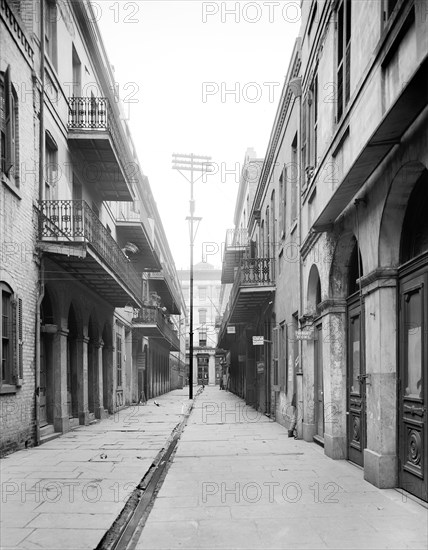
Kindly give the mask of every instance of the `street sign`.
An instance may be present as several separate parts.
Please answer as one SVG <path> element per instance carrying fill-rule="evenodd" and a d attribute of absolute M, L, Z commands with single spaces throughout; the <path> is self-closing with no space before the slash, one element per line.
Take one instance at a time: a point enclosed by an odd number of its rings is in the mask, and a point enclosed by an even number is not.
<path fill-rule="evenodd" d="M 296 334 L 296 339 L 299 340 L 310 340 L 314 339 L 314 332 L 313 328 L 307 328 L 305 329 L 297 330 L 295 334 Z"/>
<path fill-rule="evenodd" d="M 227 326 L 227 334 L 235 334 L 236 332 L 236 327 L 234 326 Z"/>
<path fill-rule="evenodd" d="M 254 336 L 253 335 L 252 340 L 254 346 L 259 345 L 264 345 L 264 336 Z"/>

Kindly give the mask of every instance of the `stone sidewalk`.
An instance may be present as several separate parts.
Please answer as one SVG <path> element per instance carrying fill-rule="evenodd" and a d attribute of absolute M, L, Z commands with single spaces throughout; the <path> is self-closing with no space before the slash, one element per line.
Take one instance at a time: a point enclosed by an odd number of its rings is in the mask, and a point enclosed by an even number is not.
<path fill-rule="evenodd" d="M 195 401 L 195 405 L 178 445 L 177 451 L 137 544 L 136 549 L 258 549 L 273 548 L 308 549 L 333 548 L 354 549 L 407 548 L 412 549 L 427 548 L 427 509 L 394 489 L 380 490 L 363 480 L 363 471 L 347 461 L 334 461 L 326 457 L 319 446 L 288 437 L 287 431 L 278 424 L 259 414 L 234 395 L 209 386 Z"/>
<path fill-rule="evenodd" d="M 82 426 L 39 447 L 19 451 L 0 460 L 1 504 L 0 549 L 63 549 L 72 550 L 88 548 L 94 549 L 122 509 L 129 495 L 144 476 L 161 449 L 165 446 L 173 430 L 183 419 L 189 407 L 188 388 L 156 397 L 159 407 L 150 399 L 146 405 L 134 406 L 122 410 L 106 419 L 87 426 Z"/>

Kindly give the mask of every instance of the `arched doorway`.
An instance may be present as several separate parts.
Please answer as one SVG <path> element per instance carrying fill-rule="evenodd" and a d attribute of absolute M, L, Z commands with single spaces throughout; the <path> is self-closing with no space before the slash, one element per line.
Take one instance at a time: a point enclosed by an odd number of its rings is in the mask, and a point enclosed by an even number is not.
<path fill-rule="evenodd" d="M 312 315 L 314 332 L 313 335 L 313 350 L 314 380 L 314 411 L 315 433 L 315 439 L 323 441 L 325 429 L 324 398 L 324 382 L 323 349 L 323 333 L 322 320 L 320 313 L 319 305 L 321 301 L 321 283 L 317 266 L 313 265 L 310 270 L 308 284 L 308 294 L 307 301 L 308 313 Z"/>
<path fill-rule="evenodd" d="M 40 428 L 53 423 L 54 415 L 54 374 L 52 361 L 53 355 L 53 335 L 57 328 L 54 324 L 54 317 L 51 297 L 48 289 L 45 288 L 44 296 L 40 308 L 41 329 L 40 340 L 40 371 L 39 394 L 39 424 Z"/>
<path fill-rule="evenodd" d="M 363 276 L 362 260 L 358 243 L 355 239 L 348 267 L 347 325 L 348 329 L 347 338 L 347 452 L 349 460 L 361 466 L 364 464 L 364 449 L 366 445 L 367 434 L 366 425 L 366 388 L 365 365 L 365 353 L 364 344 L 365 340 L 364 327 L 364 305 L 359 286 L 358 279 Z"/>
<path fill-rule="evenodd" d="M 77 340 L 79 333 L 77 320 L 75 310 L 71 303 L 69 310 L 68 319 L 67 352 L 67 405 L 69 418 L 78 418 L 78 387 L 77 364 L 78 357 L 77 344 Z"/>
<path fill-rule="evenodd" d="M 414 187 L 409 199 L 403 224 L 400 246 L 399 293 L 399 374 L 398 397 L 398 430 L 399 486 L 423 500 L 428 500 L 427 484 L 428 466 L 428 427 L 427 415 L 428 393 L 428 220 L 427 210 L 428 206 L 428 173 L 425 169 L 420 176 Z"/>

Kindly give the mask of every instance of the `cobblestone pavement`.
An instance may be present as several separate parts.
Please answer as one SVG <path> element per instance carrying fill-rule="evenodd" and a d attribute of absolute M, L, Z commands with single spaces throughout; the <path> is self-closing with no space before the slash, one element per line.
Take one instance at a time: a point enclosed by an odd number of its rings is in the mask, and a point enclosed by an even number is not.
<path fill-rule="evenodd" d="M 179 442 L 177 451 L 137 544 L 137 549 L 232 549 L 281 548 L 300 549 L 339 548 L 343 549 L 428 548 L 427 509 L 394 489 L 380 490 L 363 480 L 363 471 L 347 461 L 335 461 L 326 457 L 320 446 L 288 437 L 286 429 L 258 413 L 234 395 L 208 386 L 196 400 L 189 421 Z"/>

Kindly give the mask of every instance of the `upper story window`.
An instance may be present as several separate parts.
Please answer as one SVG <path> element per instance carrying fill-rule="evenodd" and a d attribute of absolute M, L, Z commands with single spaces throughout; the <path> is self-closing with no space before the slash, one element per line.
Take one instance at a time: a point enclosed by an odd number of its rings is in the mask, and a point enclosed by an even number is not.
<path fill-rule="evenodd" d="M 297 149 L 298 138 L 298 134 L 296 133 L 293 139 L 291 146 L 291 158 L 289 180 L 290 184 L 291 200 L 291 210 L 290 221 L 292 225 L 297 218 L 298 212 L 298 197 L 299 171 Z"/>
<path fill-rule="evenodd" d="M 50 133 L 46 132 L 45 137 L 45 177 L 44 200 L 53 200 L 55 197 L 54 188 L 56 184 L 57 180 L 58 170 L 58 150 L 57 146 Z"/>
<path fill-rule="evenodd" d="M 318 76 L 316 73 L 310 86 L 308 98 L 309 116 L 308 148 L 307 153 L 308 157 L 308 161 L 307 165 L 315 167 L 317 163 L 317 148 L 318 126 Z"/>
<path fill-rule="evenodd" d="M 337 105 L 336 122 L 340 121 L 350 97 L 350 77 L 351 47 L 351 0 L 341 0 L 336 8 L 337 24 L 337 63 L 336 74 L 337 96 Z"/>
<path fill-rule="evenodd" d="M 207 310 L 205 309 L 199 309 L 199 324 L 206 324 L 207 320 Z"/>
<path fill-rule="evenodd" d="M 57 8 L 55 0 L 44 0 L 44 7 L 45 29 L 45 52 L 49 58 L 55 68 L 57 68 Z"/>
<path fill-rule="evenodd" d="M 199 294 L 199 300 L 201 301 L 205 301 L 207 297 L 207 288 L 205 287 L 200 287 L 198 288 Z"/>
<path fill-rule="evenodd" d="M 11 80 L 11 69 L 9 64 L 5 73 L 0 73 L 0 147 L 1 155 L 0 164 L 1 172 L 17 187 L 19 187 L 19 173 L 18 169 L 19 165 L 18 136 L 18 106 L 17 95 Z"/>
<path fill-rule="evenodd" d="M 279 216 L 279 220 L 281 237 L 285 237 L 286 231 L 286 223 L 287 221 L 286 216 L 287 194 L 287 169 L 285 165 L 281 172 L 279 179 L 279 191 L 280 195 Z"/>

